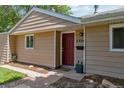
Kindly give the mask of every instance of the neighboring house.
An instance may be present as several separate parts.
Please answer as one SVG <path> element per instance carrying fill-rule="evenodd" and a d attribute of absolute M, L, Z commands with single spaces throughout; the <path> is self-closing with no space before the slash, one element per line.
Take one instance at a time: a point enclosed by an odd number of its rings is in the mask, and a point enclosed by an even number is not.
<path fill-rule="evenodd" d="M 46 66 L 52 67 L 56 68 L 62 65 L 73 66 L 78 62 L 83 62 L 84 66 L 84 71 L 87 73 L 91 73 L 111 76 L 120 78 L 124 78 L 124 9 L 119 9 L 115 10 L 83 17 L 78 18 L 64 15 L 57 13 L 41 9 L 35 8 L 33 8 L 28 14 L 7 33 L 1 34 L 0 33 L 0 37 L 2 37 L 1 35 L 6 35 L 6 39 L 1 39 L 0 45 L 2 46 L 1 42 L 3 42 L 3 40 L 6 40 L 5 46 L 7 46 L 6 60 L 8 60 L 5 62 L 9 62 L 10 57 L 8 56 L 11 54 L 16 54 L 17 56 L 17 61 L 20 62 L 28 63 Z M 1 58 L 3 57 L 1 54 Z"/>

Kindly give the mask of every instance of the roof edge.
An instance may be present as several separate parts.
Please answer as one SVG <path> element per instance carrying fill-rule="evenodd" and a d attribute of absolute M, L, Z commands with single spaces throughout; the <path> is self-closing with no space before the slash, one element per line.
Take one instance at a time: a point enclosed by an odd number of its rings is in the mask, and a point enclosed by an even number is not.
<path fill-rule="evenodd" d="M 10 34 L 7 32 L 4 32 L 0 33 L 0 35 L 6 34 Z"/>
<path fill-rule="evenodd" d="M 81 22 L 80 18 L 66 15 L 52 11 L 48 10 L 46 10 L 39 8 L 34 7 L 34 8 L 31 9 L 34 11 L 40 12 L 54 17 L 60 18 L 71 22 L 77 23 L 81 23 Z"/>

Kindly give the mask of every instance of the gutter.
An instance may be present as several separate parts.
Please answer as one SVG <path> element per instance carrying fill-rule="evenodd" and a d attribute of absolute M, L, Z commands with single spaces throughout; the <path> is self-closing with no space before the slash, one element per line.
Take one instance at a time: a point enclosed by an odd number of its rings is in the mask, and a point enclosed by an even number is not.
<path fill-rule="evenodd" d="M 0 33 L 0 35 L 7 34 L 9 34 L 9 32 L 4 32 Z"/>
<path fill-rule="evenodd" d="M 95 20 L 92 19 L 91 21 L 87 20 L 89 21 L 86 20 L 84 22 L 82 18 L 82 24 L 85 24 L 83 25 L 87 24 L 99 22 L 109 21 L 113 20 L 124 19 L 124 15 L 120 15 L 122 16 L 111 17 L 107 18 L 102 18 Z"/>

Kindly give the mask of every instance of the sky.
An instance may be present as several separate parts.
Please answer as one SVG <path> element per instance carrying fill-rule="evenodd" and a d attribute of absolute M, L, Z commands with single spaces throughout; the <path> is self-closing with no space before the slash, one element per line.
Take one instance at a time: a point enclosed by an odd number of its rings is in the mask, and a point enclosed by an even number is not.
<path fill-rule="evenodd" d="M 94 10 L 93 5 L 79 5 L 75 6 L 70 6 L 71 8 L 71 10 L 73 14 L 72 16 L 74 16 L 78 17 L 86 15 L 93 14 Z M 124 6 L 120 5 L 99 5 L 98 11 L 99 12 L 97 13 L 106 11 L 120 8 L 124 8 Z"/>

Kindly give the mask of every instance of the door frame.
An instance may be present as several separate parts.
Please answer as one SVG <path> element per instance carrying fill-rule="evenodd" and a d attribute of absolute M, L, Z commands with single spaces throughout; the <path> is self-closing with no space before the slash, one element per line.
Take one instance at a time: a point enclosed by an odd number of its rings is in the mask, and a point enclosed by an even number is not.
<path fill-rule="evenodd" d="M 61 32 L 60 45 L 60 65 L 64 65 L 62 63 L 62 38 L 63 34 L 75 33 L 74 34 L 74 68 L 76 64 L 76 31 L 64 31 L 62 32 Z M 73 67 L 72 65 L 71 67 Z"/>

